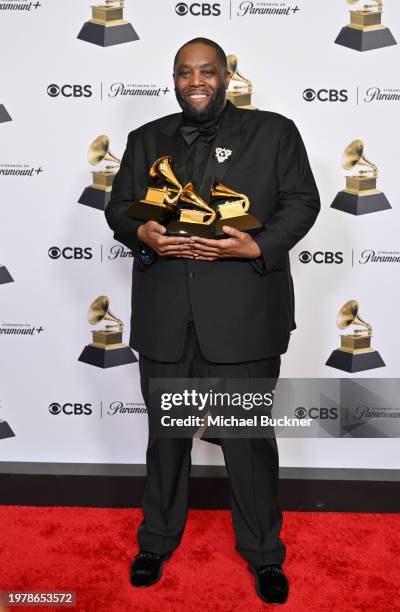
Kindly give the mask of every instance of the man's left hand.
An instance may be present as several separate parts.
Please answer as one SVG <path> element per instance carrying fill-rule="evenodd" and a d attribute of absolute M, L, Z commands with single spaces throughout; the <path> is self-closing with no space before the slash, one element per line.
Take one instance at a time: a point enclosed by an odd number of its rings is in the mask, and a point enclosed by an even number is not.
<path fill-rule="evenodd" d="M 201 260 L 212 261 L 217 259 L 232 258 L 245 258 L 252 259 L 261 256 L 261 251 L 258 245 L 249 234 L 238 230 L 230 226 L 223 226 L 223 231 L 229 237 L 220 239 L 208 239 L 196 236 L 192 236 L 189 244 L 196 259 Z"/>

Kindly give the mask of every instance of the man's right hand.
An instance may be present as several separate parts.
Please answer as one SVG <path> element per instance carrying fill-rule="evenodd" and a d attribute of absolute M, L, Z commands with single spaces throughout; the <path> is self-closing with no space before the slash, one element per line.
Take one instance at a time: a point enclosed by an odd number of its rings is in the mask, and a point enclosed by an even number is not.
<path fill-rule="evenodd" d="M 163 256 L 173 257 L 194 258 L 193 252 L 191 246 L 191 242 L 189 237 L 185 237 L 165 236 L 166 228 L 155 221 L 151 220 L 139 226 L 137 233 L 139 239 L 153 249 L 158 255 Z"/>

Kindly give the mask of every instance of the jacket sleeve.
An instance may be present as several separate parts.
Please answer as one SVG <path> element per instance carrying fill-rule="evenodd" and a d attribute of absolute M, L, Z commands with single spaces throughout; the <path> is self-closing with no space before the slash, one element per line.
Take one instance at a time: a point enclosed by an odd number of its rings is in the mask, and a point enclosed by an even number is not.
<path fill-rule="evenodd" d="M 278 147 L 277 168 L 278 194 L 278 206 L 271 223 L 267 224 L 260 232 L 253 237 L 259 246 L 262 253 L 259 264 L 260 272 L 262 262 L 265 266 L 262 272 L 271 271 L 288 253 L 297 242 L 302 239 L 313 225 L 320 210 L 320 200 L 318 190 L 310 166 L 306 150 L 300 134 L 296 126 L 292 120 L 288 120 L 282 131 Z"/>
<path fill-rule="evenodd" d="M 114 238 L 129 248 L 132 252 L 134 257 L 140 264 L 144 265 L 149 248 L 139 241 L 137 234 L 138 227 L 145 222 L 127 216 L 126 212 L 135 199 L 135 193 L 133 159 L 133 145 L 132 140 L 134 132 L 131 132 L 128 137 L 127 145 L 122 158 L 119 170 L 114 178 L 110 200 L 105 209 L 105 216 L 108 224 L 114 233 Z"/>

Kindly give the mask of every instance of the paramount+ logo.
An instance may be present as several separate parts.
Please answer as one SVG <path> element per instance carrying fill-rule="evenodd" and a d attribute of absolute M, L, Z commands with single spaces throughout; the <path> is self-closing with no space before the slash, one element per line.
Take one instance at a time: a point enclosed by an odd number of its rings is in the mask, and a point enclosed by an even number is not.
<path fill-rule="evenodd" d="M 339 90 L 335 89 L 323 89 L 315 90 L 311 88 L 308 88 L 303 91 L 303 99 L 308 102 L 318 101 L 321 102 L 347 102 L 349 98 L 349 93 L 347 89 L 343 89 Z"/>
<path fill-rule="evenodd" d="M 59 85 L 54 83 L 47 86 L 47 93 L 49 97 L 55 98 L 60 96 L 67 98 L 87 98 L 92 97 L 93 93 L 92 89 L 92 85 L 88 84 L 69 84 Z"/>
<path fill-rule="evenodd" d="M 312 263 L 323 264 L 342 264 L 344 260 L 344 254 L 340 251 L 336 252 L 326 251 L 317 251 L 313 253 L 308 251 L 302 251 L 299 255 L 299 261 L 304 264 Z"/>
<path fill-rule="evenodd" d="M 69 416 L 73 416 L 92 415 L 93 411 L 92 404 L 90 403 L 67 402 L 62 404 L 57 402 L 52 402 L 48 407 L 50 414 L 54 415 L 54 416 L 62 414 Z"/>
<path fill-rule="evenodd" d="M 221 15 L 221 3 L 204 3 L 196 2 L 190 3 L 182 2 L 178 2 L 175 6 L 175 11 L 177 15 L 182 16 L 190 15 L 195 17 L 200 16 L 210 16 L 215 17 Z"/>

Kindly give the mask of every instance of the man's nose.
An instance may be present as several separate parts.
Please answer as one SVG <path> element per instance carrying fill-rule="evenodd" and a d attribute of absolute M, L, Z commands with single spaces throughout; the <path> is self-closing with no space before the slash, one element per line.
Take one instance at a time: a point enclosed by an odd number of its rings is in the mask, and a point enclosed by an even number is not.
<path fill-rule="evenodd" d="M 190 81 L 190 86 L 197 87 L 201 86 L 204 82 L 203 80 L 202 73 L 199 71 L 193 71 Z"/>

